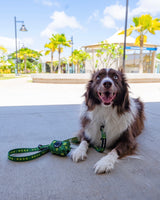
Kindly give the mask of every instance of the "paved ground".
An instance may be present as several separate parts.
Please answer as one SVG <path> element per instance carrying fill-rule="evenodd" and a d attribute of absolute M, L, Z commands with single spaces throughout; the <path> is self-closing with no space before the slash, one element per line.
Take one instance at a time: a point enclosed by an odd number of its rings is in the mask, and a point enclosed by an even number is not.
<path fill-rule="evenodd" d="M 137 156 L 120 160 L 113 172 L 107 175 L 94 175 L 93 166 L 103 155 L 90 148 L 87 160 L 77 164 L 73 163 L 69 157 L 63 158 L 54 156 L 49 153 L 38 159 L 33 161 L 22 163 L 17 163 L 7 160 L 7 151 L 13 148 L 24 147 L 34 147 L 40 144 L 48 144 L 54 139 L 64 139 L 72 136 L 79 128 L 79 123 L 78 119 L 80 104 L 82 100 L 81 96 L 84 91 L 85 85 L 65 85 L 43 84 L 31 83 L 25 78 L 19 79 L 0 81 L 0 176 L 0 199 L 5 200 L 65 200 L 107 200 L 134 200 L 160 200 L 160 153 L 159 149 L 160 139 L 160 84 L 131 84 L 130 86 L 134 96 L 140 96 L 145 102 L 146 119 L 144 133 L 137 138 L 139 145 L 139 150 Z"/>

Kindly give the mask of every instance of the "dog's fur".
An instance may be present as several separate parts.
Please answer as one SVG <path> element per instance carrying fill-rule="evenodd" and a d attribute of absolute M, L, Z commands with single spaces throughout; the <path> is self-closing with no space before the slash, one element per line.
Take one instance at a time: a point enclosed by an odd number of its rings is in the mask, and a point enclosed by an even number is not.
<path fill-rule="evenodd" d="M 101 146 L 101 139 L 100 126 L 103 125 L 106 133 L 107 140 L 106 144 L 106 148 L 110 148 L 111 150 L 107 155 L 103 157 L 94 165 L 95 173 L 103 173 L 108 172 L 114 168 L 114 164 L 119 160 L 117 159 L 124 157 L 124 156 L 133 154 L 136 148 L 136 144 L 135 137 L 139 135 L 142 131 L 144 127 L 144 106 L 142 102 L 138 99 L 131 98 L 129 95 L 128 86 L 125 76 L 122 71 L 119 70 L 117 71 L 113 69 L 102 69 L 93 73 L 91 79 L 88 83 L 85 94 L 85 101 L 82 105 L 81 114 L 81 124 L 82 128 L 80 131 L 79 135 L 81 142 L 79 146 L 76 150 L 72 152 L 72 158 L 74 162 L 86 159 L 88 147 L 90 143 L 96 146 Z"/>

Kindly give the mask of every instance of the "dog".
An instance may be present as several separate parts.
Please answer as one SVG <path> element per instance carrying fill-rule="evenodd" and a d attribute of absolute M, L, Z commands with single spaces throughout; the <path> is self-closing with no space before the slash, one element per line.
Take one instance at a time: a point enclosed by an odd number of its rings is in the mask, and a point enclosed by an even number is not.
<path fill-rule="evenodd" d="M 100 127 L 103 126 L 106 134 L 106 148 L 111 150 L 108 154 L 104 156 L 96 163 L 94 167 L 95 173 L 99 174 L 103 173 L 107 173 L 114 169 L 115 163 L 121 158 L 125 156 L 134 154 L 136 149 L 137 144 L 135 138 L 140 134 L 141 134 L 144 127 L 144 105 L 142 101 L 138 98 L 136 99 L 129 96 L 129 86 L 126 79 L 125 75 L 122 70 L 109 69 L 104 68 L 93 73 L 91 79 L 87 85 L 85 95 L 84 93 L 85 100 L 82 104 L 81 109 L 80 119 L 81 123 L 81 129 L 79 132 L 78 136 L 80 139 L 80 143 L 78 147 L 72 152 L 71 156 L 73 161 L 76 162 L 87 159 L 87 151 L 90 144 L 97 146 L 101 146 L 101 136 Z"/>

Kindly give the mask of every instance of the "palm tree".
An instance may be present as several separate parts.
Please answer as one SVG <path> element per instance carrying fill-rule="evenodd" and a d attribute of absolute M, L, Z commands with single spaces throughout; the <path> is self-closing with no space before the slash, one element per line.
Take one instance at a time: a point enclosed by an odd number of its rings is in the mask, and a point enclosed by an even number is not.
<path fill-rule="evenodd" d="M 34 61 L 39 59 L 40 57 L 41 55 L 42 57 L 41 50 L 40 52 L 27 48 L 22 48 L 17 52 L 17 56 L 19 59 L 24 61 L 24 69 L 25 67 L 24 72 L 26 73 L 27 68 L 26 64 L 27 66 L 27 60 L 29 60 L 33 62 Z M 11 57 L 13 59 L 17 58 L 16 57 L 16 52 L 15 52 L 10 55 L 8 56 Z"/>
<path fill-rule="evenodd" d="M 0 63 L 3 59 L 4 62 L 5 53 L 7 53 L 7 49 L 5 48 L 6 47 L 0 46 Z"/>
<path fill-rule="evenodd" d="M 85 65 L 85 61 L 88 59 L 90 59 L 90 57 L 89 53 L 85 52 L 87 51 L 80 50 L 79 52 L 80 56 L 79 54 L 80 60 L 80 69 L 81 67 L 83 68 Z M 80 70 L 79 68 L 79 72 Z"/>
<path fill-rule="evenodd" d="M 66 39 L 65 34 L 55 34 L 57 35 L 52 35 L 56 44 L 58 45 L 58 50 L 59 58 L 58 73 L 62 72 L 61 71 L 61 69 L 60 64 L 61 66 L 60 59 L 60 55 L 63 50 L 63 47 L 62 46 L 68 47 L 72 46 L 70 44 L 71 41 Z"/>
<path fill-rule="evenodd" d="M 53 71 L 53 55 L 54 53 L 57 49 L 58 44 L 57 43 L 55 40 L 55 36 L 53 33 L 51 38 L 49 38 L 50 42 L 46 44 L 45 45 L 44 47 L 49 49 L 50 50 L 46 50 L 45 55 L 49 55 L 47 54 L 51 53 L 51 74 Z"/>
<path fill-rule="evenodd" d="M 1 46 L 0 47 L 0 66 L 7 66 L 8 64 L 8 63 L 5 58 L 5 54 L 7 53 L 7 49 L 5 47 Z"/>
<path fill-rule="evenodd" d="M 147 35 L 146 35 L 148 32 L 152 34 L 155 34 L 155 30 L 156 31 L 160 30 L 160 19 L 157 18 L 153 19 L 151 15 L 147 14 L 146 15 L 142 15 L 139 17 L 133 17 L 133 20 L 134 26 L 132 25 L 129 26 L 131 27 L 127 29 L 127 36 L 131 35 L 133 31 L 135 31 L 139 33 L 139 36 L 136 38 L 135 43 L 136 45 L 140 46 L 140 55 L 139 72 L 142 73 L 143 71 L 143 46 L 147 41 Z M 118 34 L 124 34 L 124 31 L 123 31 Z"/>
<path fill-rule="evenodd" d="M 72 54 L 69 58 L 72 63 L 74 64 L 76 68 L 75 69 L 75 73 L 77 73 L 78 69 L 78 65 L 80 60 L 79 51 L 80 50 L 75 49 L 72 53 Z"/>
<path fill-rule="evenodd" d="M 2 51 L 2 53 L 6 53 L 7 51 L 7 49 L 5 47 L 1 46 L 0 47 L 0 51 Z"/>
<path fill-rule="evenodd" d="M 80 72 L 80 65 L 82 64 L 83 67 L 84 65 L 84 64 L 87 58 L 90 58 L 90 56 L 87 52 L 80 50 L 75 49 L 72 53 L 72 54 L 69 58 L 72 63 L 73 61 L 73 63 L 76 67 L 76 73 Z"/>

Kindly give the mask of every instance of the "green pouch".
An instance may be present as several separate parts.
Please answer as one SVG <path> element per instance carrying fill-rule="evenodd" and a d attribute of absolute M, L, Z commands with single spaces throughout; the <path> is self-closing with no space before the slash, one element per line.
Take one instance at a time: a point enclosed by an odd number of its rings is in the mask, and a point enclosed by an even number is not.
<path fill-rule="evenodd" d="M 61 141 L 53 140 L 51 144 L 49 146 L 49 150 L 50 150 L 52 154 L 60 155 L 61 156 L 65 156 L 69 153 L 71 149 L 70 142 L 68 141 Z"/>

